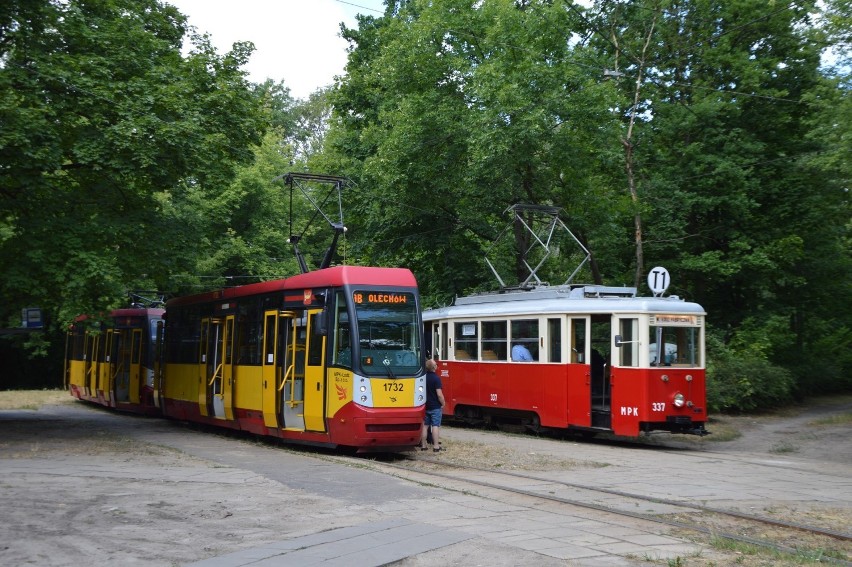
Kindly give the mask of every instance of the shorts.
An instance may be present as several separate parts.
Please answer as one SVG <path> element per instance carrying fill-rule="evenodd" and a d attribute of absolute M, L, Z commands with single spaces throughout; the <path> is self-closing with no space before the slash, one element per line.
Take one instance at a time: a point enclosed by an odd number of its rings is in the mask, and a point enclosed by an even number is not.
<path fill-rule="evenodd" d="M 440 427 L 441 423 L 442 413 L 442 408 L 438 408 L 431 410 L 427 409 L 425 412 L 424 421 L 424 425 L 429 426 L 433 426 Z"/>

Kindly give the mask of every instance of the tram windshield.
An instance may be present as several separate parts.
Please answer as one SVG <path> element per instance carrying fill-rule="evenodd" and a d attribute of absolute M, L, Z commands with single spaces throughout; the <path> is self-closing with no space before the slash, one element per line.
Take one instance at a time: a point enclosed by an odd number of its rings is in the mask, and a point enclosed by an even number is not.
<path fill-rule="evenodd" d="M 359 290 L 353 294 L 357 324 L 357 342 L 361 370 L 367 375 L 396 376 L 401 374 L 410 375 L 419 371 L 422 359 L 419 317 L 415 297 L 413 293 Z"/>
<path fill-rule="evenodd" d="M 652 325 L 650 329 L 649 346 L 650 344 L 649 360 L 651 366 L 679 366 L 694 367 L 702 365 L 702 354 L 700 350 L 699 329 L 694 327 L 687 327 Z"/>

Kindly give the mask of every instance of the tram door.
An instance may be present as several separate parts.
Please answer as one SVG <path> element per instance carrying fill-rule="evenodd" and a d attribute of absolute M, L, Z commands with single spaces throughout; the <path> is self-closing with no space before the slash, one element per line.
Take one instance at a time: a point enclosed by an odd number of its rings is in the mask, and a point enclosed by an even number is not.
<path fill-rule="evenodd" d="M 95 339 L 95 352 L 92 353 L 92 372 L 94 375 L 94 380 L 92 388 L 92 396 L 96 398 L 100 401 L 102 399 L 109 400 L 109 393 L 107 389 L 109 374 L 109 370 L 107 367 L 105 354 L 107 351 L 106 349 L 109 344 L 109 329 L 104 334 L 98 335 Z"/>
<path fill-rule="evenodd" d="M 296 386 L 292 378 L 295 371 L 292 361 L 292 356 L 287 357 L 291 344 L 295 319 L 295 312 L 280 312 L 276 310 L 267 310 L 264 315 L 264 334 L 262 376 L 263 386 L 263 406 L 264 424 L 268 427 L 275 428 L 287 426 L 291 423 L 299 424 L 302 417 L 301 403 L 293 400 L 301 397 L 293 394 Z M 285 403 L 285 395 L 288 402 L 292 402 L 292 407 L 286 408 Z M 289 411 L 287 416 L 284 412 L 285 408 Z M 299 428 L 303 429 L 303 422 Z"/>
<path fill-rule="evenodd" d="M 111 382 L 114 388 L 116 402 L 126 402 L 130 401 L 132 353 L 132 341 L 125 331 L 117 330 L 113 333 L 113 361 L 110 366 L 112 374 Z"/>
<path fill-rule="evenodd" d="M 130 354 L 128 369 L 129 385 L 129 401 L 133 403 L 140 403 L 140 394 L 142 375 L 141 353 L 142 347 L 142 329 L 133 329 L 131 337 Z"/>
<path fill-rule="evenodd" d="M 163 369 L 162 351 L 164 347 L 164 321 L 158 320 L 156 326 L 155 350 L 154 363 L 154 403 L 157 408 L 164 408 L 163 398 L 165 386 L 164 382 Z"/>
<path fill-rule="evenodd" d="M 115 391 L 115 379 L 117 359 L 115 355 L 116 351 L 115 346 L 118 342 L 118 338 L 121 332 L 110 328 L 106 333 L 105 339 L 104 358 L 104 373 L 105 373 L 103 386 L 104 394 L 104 399 L 107 404 L 114 407 L 117 397 Z"/>
<path fill-rule="evenodd" d="M 318 309 L 308 311 L 308 326 L 306 338 L 305 395 L 305 428 L 310 431 L 326 432 L 325 411 L 325 393 L 326 373 L 325 360 L 326 336 L 321 324 L 321 317 L 325 317 L 325 311 Z"/>
<path fill-rule="evenodd" d="M 100 336 L 90 333 L 86 333 L 85 344 L 85 393 L 89 396 L 97 396 L 98 376 L 99 366 L 97 363 L 97 355 Z"/>
<path fill-rule="evenodd" d="M 224 419 L 226 415 L 224 390 L 225 354 L 226 335 L 224 321 L 218 318 L 203 318 L 201 325 L 201 376 L 203 384 L 199 391 L 200 414 Z"/>
<path fill-rule="evenodd" d="M 569 366 L 568 377 L 568 392 L 570 412 L 569 416 L 571 423 L 578 426 L 591 427 L 591 405 L 592 401 L 591 394 L 592 374 L 589 359 L 589 318 L 585 316 L 569 318 L 569 334 L 569 360 L 572 365 L 584 365 L 576 367 Z M 576 372 L 574 368 L 581 368 Z"/>
<path fill-rule="evenodd" d="M 225 325 L 223 337 L 223 343 L 222 384 L 221 399 L 224 411 L 224 417 L 230 420 L 234 420 L 234 395 L 235 387 L 234 364 L 234 341 L 235 315 L 228 315 L 225 319 Z M 215 417 L 222 417 L 218 412 Z"/>
<path fill-rule="evenodd" d="M 283 377 L 280 387 L 281 413 L 282 425 L 285 429 L 305 431 L 305 379 L 307 336 L 307 327 L 296 313 L 291 313 L 289 317 L 280 324 L 280 337 L 279 344 L 283 354 L 281 362 L 281 370 Z"/>
<path fill-rule="evenodd" d="M 591 320 L 591 350 L 590 354 L 591 374 L 591 397 L 592 427 L 611 428 L 611 394 L 610 390 L 611 348 L 611 330 L 612 324 L 611 315 L 592 315 Z"/>

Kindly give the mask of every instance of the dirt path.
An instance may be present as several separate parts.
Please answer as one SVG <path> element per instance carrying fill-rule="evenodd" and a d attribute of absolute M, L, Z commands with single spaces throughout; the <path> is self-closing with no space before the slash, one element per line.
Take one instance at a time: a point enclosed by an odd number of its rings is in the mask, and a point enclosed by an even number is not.
<path fill-rule="evenodd" d="M 714 451 L 759 453 L 776 455 L 788 454 L 799 458 L 841 463 L 852 463 L 852 396 L 839 396 L 815 399 L 802 406 L 767 415 L 749 416 L 720 416 L 708 426 L 708 430 L 721 429 L 720 436 L 726 440 L 729 431 L 739 432 L 739 437 L 723 441 L 712 435 L 700 440 L 673 437 L 664 443 L 669 446 L 701 448 Z"/>

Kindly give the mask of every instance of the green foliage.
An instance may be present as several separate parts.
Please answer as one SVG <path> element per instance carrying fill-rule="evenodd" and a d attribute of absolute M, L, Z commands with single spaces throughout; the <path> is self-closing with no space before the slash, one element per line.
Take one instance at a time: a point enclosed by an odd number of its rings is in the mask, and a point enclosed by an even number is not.
<path fill-rule="evenodd" d="M 730 3 L 600 0 L 587 10 L 564 2 L 489 0 L 410 1 L 390 2 L 383 18 L 362 18 L 357 29 L 343 30 L 352 47 L 346 75 L 330 97 L 336 107 L 323 158 L 359 182 L 346 210 L 355 211 L 354 234 L 366 234 L 355 245 L 366 262 L 410 266 L 419 278 L 427 304 L 447 303 L 454 295 L 496 286 L 482 258 L 509 219 L 503 213 L 510 204 L 525 202 L 563 207 L 570 228 L 593 254 L 587 276 L 600 283 L 629 284 L 646 269 L 643 262 L 666 266 L 673 275 L 672 293 L 700 302 L 708 311 L 708 322 L 738 355 L 722 362 L 738 376 L 784 369 L 795 374 L 797 395 L 846 386 L 852 367 L 836 345 L 845 345 L 852 301 L 849 237 L 849 115 L 847 2 L 803 3 L 780 6 L 754 0 Z M 504 263 L 518 267 L 517 252 L 528 247 L 519 231 Z M 786 374 L 781 370 L 778 395 L 770 387 L 766 404 L 785 399 Z M 834 55 L 832 67 L 821 67 L 820 57 L 827 45 Z"/>
<path fill-rule="evenodd" d="M 595 151 L 614 123 L 608 104 L 613 91 L 583 71 L 590 54 L 565 39 L 582 30 L 576 14 L 558 3 L 493 1 L 474 6 L 463 0 L 443 0 L 439 2 L 406 2 L 390 6 L 384 18 L 362 18 L 359 29 L 343 31 L 353 46 L 346 77 L 331 96 L 336 110 L 326 142 L 326 150 L 357 183 L 358 189 L 346 205 L 358 217 L 355 234 L 371 234 L 372 242 L 362 244 L 358 254 L 373 263 L 406 265 L 416 270 L 427 297 L 446 297 L 496 285 L 481 259 L 510 217 L 503 212 L 514 203 L 552 204 L 577 214 L 579 235 L 594 226 L 621 231 L 612 220 L 613 203 L 581 196 L 609 191 L 601 174 L 611 168 L 610 153 Z M 519 231 L 516 249 L 526 249 L 530 243 Z M 524 274 L 518 261 L 511 283 L 517 283 Z"/>
<path fill-rule="evenodd" d="M 41 305 L 57 326 L 80 314 L 122 305 L 131 289 L 167 289 L 168 276 L 193 264 L 205 239 L 204 219 L 174 202 L 203 202 L 232 181 L 235 165 L 253 160 L 252 146 L 260 142 L 265 125 L 259 97 L 251 90 L 240 69 L 254 48 L 249 44 L 235 44 L 232 52 L 220 57 L 204 37 L 194 37 L 190 55 L 180 55 L 187 32 L 186 19 L 172 7 L 154 0 L 10 1 L 0 9 L 0 121 L 4 124 L 0 136 L 0 210 L 2 214 L 0 260 L 5 270 L 0 285 L 5 307 L 13 312 L 23 305 Z"/>
<path fill-rule="evenodd" d="M 849 202 L 852 114 L 849 77 L 849 1 L 839 0 L 781 5 L 759 1 L 598 0 L 587 10 L 572 2 L 543 0 L 394 0 L 381 17 L 360 17 L 357 29 L 341 30 L 350 45 L 346 74 L 335 87 L 295 101 L 284 83 L 248 84 L 241 69 L 254 47 L 238 42 L 228 54 L 217 54 L 206 37 L 191 36 L 184 15 L 159 0 L 10 0 L 0 5 L 0 297 L 0 320 L 14 322 L 22 305 L 44 307 L 54 331 L 76 315 L 122 305 L 126 291 L 141 288 L 186 293 L 298 272 L 287 237 L 301 229 L 314 211 L 296 202 L 292 228 L 288 189 L 275 177 L 292 170 L 345 175 L 353 181 L 344 193 L 346 234 L 341 246 L 345 263 L 411 267 L 418 278 L 425 305 L 447 304 L 457 295 L 497 287 L 484 258 L 511 219 L 506 210 L 517 202 L 554 206 L 593 258 L 579 278 L 612 285 L 633 283 L 651 263 L 669 268 L 674 293 L 704 305 L 712 342 L 710 391 L 713 408 L 747 410 L 779 405 L 792 397 L 852 388 L 852 267 Z M 526 275 L 519 253 L 532 244 L 525 232 L 510 226 L 496 260 L 509 286 Z M 558 284 L 576 267 L 569 243 L 554 256 L 544 279 Z M 303 249 L 311 264 L 319 260 L 330 237 L 324 225 L 307 233 Z"/>
<path fill-rule="evenodd" d="M 740 412 L 761 411 L 781 407 L 794 401 L 795 379 L 789 370 L 773 365 L 764 357 L 752 350 L 738 351 L 727 346 L 712 337 L 708 342 L 708 357 L 710 361 L 707 371 L 707 394 L 709 410 L 713 412 Z"/>

